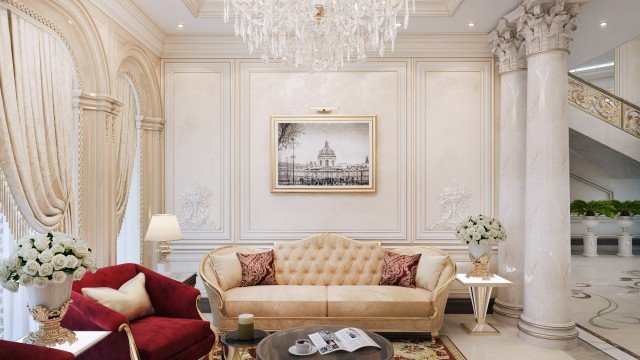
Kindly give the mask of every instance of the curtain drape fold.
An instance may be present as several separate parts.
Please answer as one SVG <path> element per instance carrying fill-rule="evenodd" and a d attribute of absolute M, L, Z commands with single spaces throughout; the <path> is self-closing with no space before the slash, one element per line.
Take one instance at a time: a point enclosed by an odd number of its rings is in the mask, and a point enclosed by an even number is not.
<path fill-rule="evenodd" d="M 72 134 L 74 117 L 72 108 L 73 92 L 74 66 L 67 49 L 57 37 L 24 18 L 0 8 L 0 164 L 14 199 L 25 220 L 35 231 L 44 232 L 54 230 L 72 232 L 71 226 L 73 218 L 70 204 L 73 199 L 72 160 Z"/>
<path fill-rule="evenodd" d="M 116 81 L 116 98 L 123 103 L 120 113 L 116 122 L 114 131 L 117 156 L 116 179 L 116 209 L 118 228 L 119 230 L 121 226 L 124 218 L 131 183 L 132 173 L 135 161 L 136 133 L 136 119 L 137 107 L 133 88 L 130 82 L 123 75 L 119 75 Z"/>

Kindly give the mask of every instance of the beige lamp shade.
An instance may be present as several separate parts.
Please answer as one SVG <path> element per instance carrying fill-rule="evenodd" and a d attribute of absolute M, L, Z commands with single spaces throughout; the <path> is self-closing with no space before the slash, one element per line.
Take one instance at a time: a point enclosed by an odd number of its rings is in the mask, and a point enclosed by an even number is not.
<path fill-rule="evenodd" d="M 154 214 L 152 217 L 144 239 L 146 241 L 154 241 L 163 242 L 181 240 L 184 238 L 181 231 L 179 223 L 176 216 L 172 214 Z"/>

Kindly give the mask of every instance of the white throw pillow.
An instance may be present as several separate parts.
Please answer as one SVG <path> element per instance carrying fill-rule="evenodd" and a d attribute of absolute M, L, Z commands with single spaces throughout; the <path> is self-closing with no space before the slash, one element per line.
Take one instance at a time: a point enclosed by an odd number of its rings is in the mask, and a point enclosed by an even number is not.
<path fill-rule="evenodd" d="M 446 256 L 432 255 L 422 253 L 417 269 L 416 280 L 416 286 L 422 288 L 432 291 L 436 288 L 441 274 L 444 268 L 444 265 L 447 258 Z"/>
<path fill-rule="evenodd" d="M 149 315 L 153 314 L 154 310 L 150 299 L 145 287 L 145 277 L 144 273 L 138 273 L 135 277 L 123 284 L 118 290 L 106 287 L 90 288 L 82 288 L 81 290 L 84 295 L 111 309 L 123 314 L 129 321 Z"/>
<path fill-rule="evenodd" d="M 211 255 L 210 258 L 212 265 L 215 271 L 219 283 L 223 291 L 231 288 L 240 287 L 242 280 L 242 269 L 241 264 L 235 252 L 224 255 Z"/>

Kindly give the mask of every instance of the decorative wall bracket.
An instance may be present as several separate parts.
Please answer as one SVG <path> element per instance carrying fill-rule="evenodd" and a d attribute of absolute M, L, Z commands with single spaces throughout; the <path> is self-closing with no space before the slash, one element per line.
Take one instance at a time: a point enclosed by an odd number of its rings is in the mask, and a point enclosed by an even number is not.
<path fill-rule="evenodd" d="M 470 190 L 465 185 L 458 185 L 454 180 L 453 185 L 443 188 L 441 192 L 437 197 L 439 201 L 439 207 L 440 219 L 436 224 L 428 225 L 426 229 L 433 230 L 452 230 L 458 227 L 458 226 L 465 218 L 469 216 L 469 204 L 468 200 L 472 197 Z"/>

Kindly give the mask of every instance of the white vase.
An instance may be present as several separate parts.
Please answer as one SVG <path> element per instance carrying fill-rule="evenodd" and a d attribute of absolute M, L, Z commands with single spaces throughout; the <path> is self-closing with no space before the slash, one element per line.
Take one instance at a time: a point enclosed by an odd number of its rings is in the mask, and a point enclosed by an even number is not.
<path fill-rule="evenodd" d="M 488 244 L 484 245 L 479 244 L 474 241 L 472 241 L 468 244 L 469 250 L 469 251 L 474 257 L 478 258 L 482 256 L 483 255 L 491 255 L 492 245 L 490 242 Z"/>
<path fill-rule="evenodd" d="M 629 229 L 633 224 L 633 218 L 630 216 L 618 216 L 616 219 L 617 224 L 621 227 L 622 233 L 618 237 L 618 251 L 617 255 L 624 257 L 632 257 L 632 238 L 629 233 Z"/>
<path fill-rule="evenodd" d="M 46 307 L 50 309 L 59 309 L 66 301 L 70 299 L 71 290 L 72 288 L 73 278 L 70 274 L 65 281 L 61 283 L 55 283 L 49 282 L 44 288 L 39 288 L 34 285 L 25 287 L 27 298 L 27 302 L 31 308 L 33 308 L 38 305 Z"/>
<path fill-rule="evenodd" d="M 583 237 L 583 256 L 588 257 L 597 257 L 597 236 L 593 232 L 593 228 L 597 226 L 599 222 L 598 218 L 595 216 L 583 216 L 581 220 L 583 225 L 587 228 L 587 233 Z"/>

